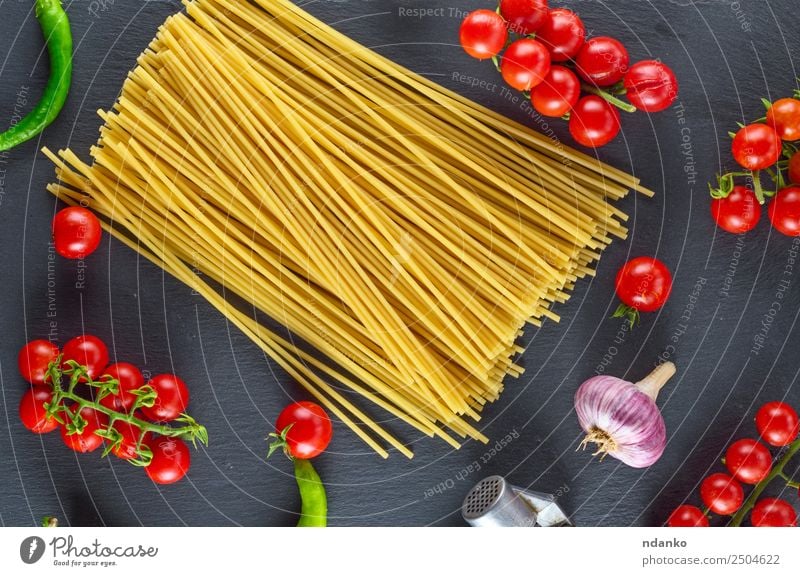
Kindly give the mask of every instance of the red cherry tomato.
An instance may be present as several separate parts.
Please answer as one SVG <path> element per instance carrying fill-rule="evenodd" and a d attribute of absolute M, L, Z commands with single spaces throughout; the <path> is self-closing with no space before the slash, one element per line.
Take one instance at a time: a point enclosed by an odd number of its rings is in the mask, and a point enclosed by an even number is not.
<path fill-rule="evenodd" d="M 104 342 L 97 337 L 92 335 L 84 335 L 73 338 L 65 344 L 63 349 L 62 366 L 67 367 L 66 362 L 72 360 L 86 367 L 90 378 L 94 380 L 100 376 L 108 364 L 109 359 L 108 350 Z"/>
<path fill-rule="evenodd" d="M 576 75 L 568 68 L 561 66 L 552 66 L 549 73 L 542 83 L 535 87 L 531 94 L 531 100 L 535 109 L 542 115 L 550 117 L 562 117 L 577 103 L 580 96 L 580 83 Z"/>
<path fill-rule="evenodd" d="M 99 220 L 92 212 L 85 208 L 76 206 L 63 209 L 56 214 L 52 226 L 55 250 L 62 256 L 69 259 L 81 259 L 93 253 L 99 246 L 102 234 L 102 230 Z"/>
<path fill-rule="evenodd" d="M 758 411 L 755 418 L 756 427 L 762 439 L 771 445 L 781 447 L 789 445 L 800 435 L 800 418 L 795 410 L 789 405 L 783 402 L 774 401 L 764 404 Z"/>
<path fill-rule="evenodd" d="M 36 385 L 44 384 L 47 370 L 51 362 L 55 361 L 58 357 L 59 351 L 58 347 L 54 344 L 46 340 L 32 340 L 22 348 L 18 355 L 18 368 L 22 377 L 30 383 Z"/>
<path fill-rule="evenodd" d="M 80 411 L 80 415 L 87 421 L 86 425 L 81 433 L 68 434 L 66 426 L 60 426 L 61 437 L 66 446 L 77 452 L 84 453 L 93 451 L 100 447 L 103 443 L 103 438 L 94 433 L 96 430 L 106 428 L 108 424 L 108 416 L 89 407 L 85 407 Z M 70 409 L 74 412 L 74 407 Z"/>
<path fill-rule="evenodd" d="M 156 422 L 165 422 L 173 420 L 184 413 L 189 403 L 189 391 L 183 380 L 173 374 L 160 374 L 151 379 L 147 384 L 155 389 L 157 396 L 154 405 L 150 407 L 143 407 L 142 411 L 147 418 Z"/>
<path fill-rule="evenodd" d="M 652 257 L 638 257 L 629 261 L 621 267 L 616 276 L 616 293 L 624 304 L 641 312 L 652 312 L 662 307 L 669 297 L 672 287 L 672 276 L 664 263 Z"/>
<path fill-rule="evenodd" d="M 121 362 L 112 365 L 105 369 L 104 374 L 118 380 L 119 384 L 118 394 L 104 396 L 100 401 L 101 405 L 113 410 L 118 411 L 127 412 L 135 402 L 136 396 L 129 391 L 141 388 L 144 384 L 144 377 L 137 367 L 129 363 Z"/>
<path fill-rule="evenodd" d="M 180 439 L 161 436 L 147 443 L 153 454 L 151 462 L 145 469 L 148 476 L 152 481 L 158 484 L 172 484 L 184 477 L 191 465 L 191 458 L 189 449 L 185 443 Z"/>
<path fill-rule="evenodd" d="M 732 475 L 738 480 L 746 484 L 756 484 L 767 477 L 772 468 L 772 457 L 768 448 L 754 439 L 741 439 L 732 444 L 725 453 L 725 464 Z"/>
<path fill-rule="evenodd" d="M 481 9 L 472 12 L 465 18 L 460 27 L 460 43 L 463 49 L 471 56 L 480 60 L 490 58 L 498 54 L 503 48 L 506 42 L 508 34 L 505 21 L 501 16 L 492 10 Z"/>
<path fill-rule="evenodd" d="M 629 60 L 629 55 L 623 44 L 614 38 L 601 36 L 589 39 L 585 42 L 576 59 L 576 69 L 578 74 L 589 83 L 599 86 L 610 86 L 622 80 L 628 68 Z"/>
<path fill-rule="evenodd" d="M 788 141 L 795 141 L 800 139 L 800 100 L 793 98 L 782 98 L 773 103 L 767 112 L 766 117 L 767 124 L 774 128 L 779 137 L 783 140 Z"/>
<path fill-rule="evenodd" d="M 551 64 L 550 55 L 546 48 L 539 41 L 528 38 L 523 38 L 512 43 L 504 52 L 500 64 L 501 73 L 507 84 L 520 91 L 528 91 L 542 82 L 549 72 Z"/>
<path fill-rule="evenodd" d="M 563 8 L 558 8 L 549 11 L 548 15 L 536 36 L 550 51 L 552 60 L 556 62 L 566 61 L 575 57 L 579 52 L 585 41 L 585 27 L 580 18 L 571 10 Z"/>
<path fill-rule="evenodd" d="M 50 390 L 44 387 L 36 386 L 26 392 L 22 397 L 19 408 L 19 414 L 22 424 L 29 430 L 37 434 L 43 434 L 51 432 L 57 428 L 60 424 L 53 418 L 47 418 L 44 404 L 52 401 L 52 394 Z"/>
<path fill-rule="evenodd" d="M 139 427 L 124 421 L 118 421 L 114 423 L 113 428 L 121 434 L 122 438 L 120 443 L 112 448 L 111 452 L 116 456 L 124 460 L 128 460 L 136 458 L 138 454 L 139 441 L 141 437 L 141 430 Z M 147 432 L 142 439 L 142 444 L 150 445 L 149 444 L 153 436 L 151 432 Z"/>
<path fill-rule="evenodd" d="M 280 433 L 290 426 L 286 438 L 289 454 L 293 457 L 303 459 L 314 458 L 325 450 L 329 444 L 332 436 L 332 427 L 331 422 L 323 408 L 313 402 L 305 401 L 300 401 L 287 406 L 280 414 L 276 422 L 276 432 Z"/>
<path fill-rule="evenodd" d="M 668 526 L 673 527 L 709 527 L 709 521 L 706 515 L 697 507 L 689 505 L 681 505 L 671 514 L 668 520 Z"/>
<path fill-rule="evenodd" d="M 726 198 L 716 198 L 711 201 L 711 211 L 714 219 L 719 227 L 731 233 L 741 233 L 749 231 L 757 225 L 761 215 L 761 206 L 752 190 L 744 186 L 736 186 Z"/>
<path fill-rule="evenodd" d="M 742 505 L 744 498 L 744 494 L 743 489 L 739 482 L 727 474 L 721 473 L 715 473 L 703 480 L 700 490 L 701 497 L 705 505 L 712 511 L 721 515 L 730 515 L 736 512 Z"/>
<path fill-rule="evenodd" d="M 547 0 L 500 0 L 499 7 L 501 16 L 508 22 L 508 27 L 510 31 L 523 36 L 529 35 L 537 31 L 543 25 L 548 13 Z"/>
<path fill-rule="evenodd" d="M 789 162 L 789 168 L 788 172 L 790 181 L 796 184 L 800 184 L 800 152 L 793 154 Z"/>
<path fill-rule="evenodd" d="M 750 170 L 758 170 L 767 168 L 775 164 L 779 159 L 782 148 L 780 138 L 773 128 L 765 124 L 759 123 L 754 123 L 741 128 L 734 137 L 732 145 L 732 153 L 735 160 L 743 167 Z"/>
<path fill-rule="evenodd" d="M 672 70 L 664 64 L 655 60 L 647 60 L 634 63 L 626 73 L 623 80 L 627 98 L 637 109 L 650 113 L 664 110 L 670 106 L 677 96 L 678 90 L 677 80 Z"/>
<path fill-rule="evenodd" d="M 621 128 L 619 114 L 616 108 L 599 96 L 590 95 L 582 98 L 574 105 L 570 115 L 569 130 L 575 141 L 584 146 L 597 148 L 606 145 L 616 137 Z"/>
<path fill-rule="evenodd" d="M 778 191 L 776 195 L 770 203 L 768 207 L 768 215 L 773 227 L 784 235 L 791 236 L 800 236 L 800 186 L 789 186 Z"/>
<path fill-rule="evenodd" d="M 797 525 L 797 514 L 794 508 L 787 502 L 781 499 L 775 498 L 764 498 L 757 502 L 751 513 L 751 522 L 754 527 L 793 527 Z"/>

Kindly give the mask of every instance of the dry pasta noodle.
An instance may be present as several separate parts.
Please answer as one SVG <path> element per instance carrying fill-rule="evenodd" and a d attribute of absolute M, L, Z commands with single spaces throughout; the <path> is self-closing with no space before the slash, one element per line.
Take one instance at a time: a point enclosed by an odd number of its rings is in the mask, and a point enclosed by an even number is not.
<path fill-rule="evenodd" d="M 197 291 L 381 456 L 388 456 L 387 446 L 411 457 L 410 448 L 351 400 L 350 390 L 426 436 L 437 436 L 457 449 L 463 438 L 487 440 L 476 426 L 482 407 L 501 393 L 505 376 L 520 376 L 518 339 L 525 324 L 558 319 L 551 305 L 565 301 L 578 278 L 593 274 L 592 266 L 613 237 L 624 238 L 626 215 L 611 204 L 634 188 L 651 196 L 632 176 L 562 146 L 395 64 L 323 24 L 287 0 L 185 0 L 186 12 L 169 17 L 131 71 L 111 112 L 99 112 L 105 123 L 88 165 L 71 151 L 45 152 L 54 162 L 59 180 L 48 189 L 68 203 L 83 202 L 105 217 L 106 230 Z M 287 327 L 291 341 L 258 320 L 261 312 Z M 228 302 L 231 293 L 253 310 Z"/>

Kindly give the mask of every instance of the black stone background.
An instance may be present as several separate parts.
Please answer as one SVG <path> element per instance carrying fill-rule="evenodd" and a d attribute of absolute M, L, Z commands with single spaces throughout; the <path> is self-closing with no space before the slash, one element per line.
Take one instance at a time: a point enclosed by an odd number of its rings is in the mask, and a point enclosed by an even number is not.
<path fill-rule="evenodd" d="M 603 159 L 638 176 L 659 194 L 651 200 L 632 195 L 619 205 L 631 215 L 629 240 L 615 243 L 600 262 L 596 279 L 580 281 L 569 303 L 557 307 L 563 321 L 526 331 L 525 376 L 509 382 L 501 400 L 486 410 L 482 426 L 493 442 L 512 432 L 520 436 L 487 460 L 487 446 L 470 441 L 458 452 L 392 421 L 388 428 L 414 445 L 413 461 L 394 452 L 386 462 L 375 456 L 340 423 L 329 451 L 315 463 L 328 488 L 331 525 L 463 525 L 459 505 L 472 484 L 487 474 L 505 474 L 512 482 L 562 494 L 562 503 L 579 525 L 659 525 L 684 498 L 697 504 L 696 487 L 734 437 L 754 434 L 752 416 L 759 402 L 786 397 L 798 405 L 800 267 L 784 275 L 793 240 L 773 233 L 765 216 L 758 229 L 741 238 L 718 231 L 710 218 L 706 182 L 723 166 L 731 167 L 727 130 L 763 114 L 759 98 L 789 95 L 795 84 L 800 17 L 792 0 L 573 1 L 551 2 L 577 9 L 595 35 L 610 34 L 626 42 L 634 60 L 658 56 L 674 68 L 682 85 L 676 107 L 656 115 L 624 116 L 624 135 L 600 152 Z M 75 288 L 80 272 L 74 263 L 58 259 L 48 279 L 48 228 L 57 204 L 43 188 L 54 178 L 51 164 L 36 150 L 69 146 L 87 158 L 101 122 L 94 111 L 111 106 L 128 71 L 166 17 L 181 8 L 177 0 L 73 2 L 68 7 L 76 38 L 74 86 L 63 113 L 41 138 L 3 155 L 0 211 L 0 525 L 32 525 L 51 513 L 69 525 L 293 525 L 299 502 L 289 462 L 279 458 L 266 462 L 264 439 L 281 407 L 302 393 L 256 347 L 190 290 L 118 243 L 106 241 L 85 263 L 85 287 Z M 191 384 L 191 412 L 209 427 L 212 445 L 195 453 L 189 478 L 173 486 L 155 487 L 142 472 L 121 461 L 71 453 L 55 433 L 43 438 L 26 433 L 18 421 L 16 409 L 25 385 L 16 372 L 16 353 L 26 340 L 48 336 L 48 280 L 53 291 L 58 342 L 86 330 L 107 339 L 115 359 L 133 361 L 152 373 L 174 370 Z M 433 80 L 522 122 L 532 123 L 520 107 L 496 92 L 456 81 L 456 73 L 496 82 L 493 66 L 467 58 L 456 42 L 462 12 L 487 5 L 476 0 L 442 2 L 311 1 L 307 9 L 346 34 Z M 599 463 L 575 450 L 580 437 L 571 401 L 575 390 L 607 358 L 606 372 L 633 380 L 646 374 L 670 343 L 680 372 L 660 398 L 670 437 L 665 456 L 648 470 L 632 470 L 611 459 Z M 10 123 L 19 90 L 27 87 L 28 110 L 47 79 L 48 67 L 30 0 L 0 1 L 0 126 Z M 646 254 L 659 256 L 675 273 L 673 297 L 660 313 L 647 315 L 634 333 L 619 332 L 623 323 L 609 317 L 615 306 L 613 275 L 626 258 Z M 783 279 L 791 280 L 760 353 L 752 352 L 753 341 Z M 406 11 L 415 8 L 443 9 L 418 19 Z M 557 135 L 569 141 L 565 123 L 552 122 Z M 692 310 L 688 308 L 697 282 L 704 282 Z M 729 272 L 734 280 L 726 293 L 724 281 Z M 477 460 L 480 471 L 464 471 Z"/>

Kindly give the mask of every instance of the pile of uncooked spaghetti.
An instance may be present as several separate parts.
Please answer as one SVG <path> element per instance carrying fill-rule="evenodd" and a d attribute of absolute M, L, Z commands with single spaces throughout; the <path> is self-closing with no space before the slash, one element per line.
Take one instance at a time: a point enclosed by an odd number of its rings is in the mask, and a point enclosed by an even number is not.
<path fill-rule="evenodd" d="M 568 149 L 396 65 L 323 24 L 286 0 L 187 0 L 185 12 L 169 18 L 131 72 L 112 111 L 100 113 L 105 123 L 88 165 L 69 150 L 46 154 L 56 163 L 60 183 L 48 188 L 70 204 L 82 201 L 107 219 L 109 232 L 199 292 L 377 452 L 386 457 L 385 442 L 410 457 L 408 447 L 350 401 L 344 388 L 355 392 L 425 434 L 439 436 L 457 448 L 459 436 L 486 440 L 474 425 L 484 404 L 497 398 L 506 375 L 518 376 L 522 370 L 513 360 L 522 349 L 515 343 L 525 323 L 558 318 L 549 307 L 565 300 L 576 279 L 592 273 L 590 266 L 614 236 L 625 237 L 624 214 L 609 203 L 637 185 L 635 178 Z M 291 342 L 259 321 L 260 312 L 285 325 L 293 336 Z M 236 294 L 238 305 L 229 302 L 222 294 Z"/>

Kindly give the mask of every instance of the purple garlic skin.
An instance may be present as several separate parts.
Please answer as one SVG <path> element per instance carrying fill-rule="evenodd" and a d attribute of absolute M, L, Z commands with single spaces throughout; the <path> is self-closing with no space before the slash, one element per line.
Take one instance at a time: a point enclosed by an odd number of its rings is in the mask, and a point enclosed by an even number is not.
<path fill-rule="evenodd" d="M 610 440 L 604 444 L 600 442 L 600 453 L 606 453 L 628 465 L 635 468 L 643 468 L 654 464 L 662 455 L 666 446 L 666 427 L 660 411 L 652 398 L 640 390 L 636 385 L 618 378 L 604 375 L 591 378 L 581 385 L 575 395 L 575 406 L 580 425 L 587 434 L 587 441 L 595 441 L 596 436 Z"/>

